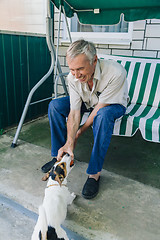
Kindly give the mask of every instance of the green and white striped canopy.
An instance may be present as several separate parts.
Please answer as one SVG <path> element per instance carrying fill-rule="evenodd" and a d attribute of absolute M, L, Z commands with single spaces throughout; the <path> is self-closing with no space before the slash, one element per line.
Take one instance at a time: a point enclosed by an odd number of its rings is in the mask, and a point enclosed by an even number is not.
<path fill-rule="evenodd" d="M 120 20 L 121 13 L 122 14 L 124 14 L 124 20 L 129 22 L 146 19 L 154 19 L 152 18 L 160 19 L 160 0 L 97 0 L 60 0 L 51 0 L 55 5 L 58 9 L 62 4 L 64 6 L 66 14 L 66 16 L 70 18 L 71 17 L 76 13 L 80 22 L 80 23 L 85 24 L 104 25 L 117 24 Z"/>

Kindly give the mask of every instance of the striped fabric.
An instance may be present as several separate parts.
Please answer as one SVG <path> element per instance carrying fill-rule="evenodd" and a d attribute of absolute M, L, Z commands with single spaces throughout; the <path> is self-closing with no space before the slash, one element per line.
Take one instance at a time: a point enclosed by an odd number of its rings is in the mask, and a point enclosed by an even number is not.
<path fill-rule="evenodd" d="M 160 59 L 148 59 L 116 56 L 104 55 L 99 55 L 99 58 L 108 59 L 113 59 L 122 64 L 127 71 L 128 90 L 129 92 L 130 101 L 127 107 L 126 114 L 120 119 L 116 119 L 113 135 L 132 136 L 136 133 L 138 129 L 139 129 L 144 139 L 149 141 L 156 142 L 160 142 Z"/>

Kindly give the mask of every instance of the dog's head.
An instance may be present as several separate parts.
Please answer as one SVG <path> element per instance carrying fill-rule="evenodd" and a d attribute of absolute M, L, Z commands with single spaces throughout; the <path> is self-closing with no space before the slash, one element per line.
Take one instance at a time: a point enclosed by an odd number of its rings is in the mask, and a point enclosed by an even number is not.
<path fill-rule="evenodd" d="M 45 178 L 44 176 L 43 180 L 47 180 L 49 176 L 50 177 L 53 178 L 51 179 L 56 181 L 61 185 L 65 178 L 67 178 L 67 177 L 74 165 L 74 162 L 75 161 L 71 160 L 71 158 L 69 154 L 65 154 L 60 162 L 56 162 L 53 167 L 51 171 L 45 175 Z"/>

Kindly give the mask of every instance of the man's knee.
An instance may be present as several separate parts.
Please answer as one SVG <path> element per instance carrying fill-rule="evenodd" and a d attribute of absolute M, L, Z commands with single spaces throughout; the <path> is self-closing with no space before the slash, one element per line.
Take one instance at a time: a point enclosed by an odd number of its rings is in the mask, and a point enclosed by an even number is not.
<path fill-rule="evenodd" d="M 70 109 L 70 104 L 69 97 L 65 97 L 61 98 L 54 99 L 49 103 L 48 112 L 49 113 L 54 114 L 58 113 L 67 117 L 69 113 Z"/>
<path fill-rule="evenodd" d="M 100 109 L 99 110 L 97 113 L 97 117 L 101 119 L 102 120 L 108 120 L 109 121 L 114 120 L 113 115 L 112 109 L 110 105 L 105 107 L 104 107 Z"/>
<path fill-rule="evenodd" d="M 99 123 L 101 122 L 110 123 L 114 123 L 117 118 L 119 118 L 124 115 L 125 111 L 125 107 L 121 106 L 123 105 L 118 104 L 115 104 L 107 106 L 103 108 L 102 108 L 98 111 L 96 116 L 95 119 L 97 119 Z"/>
<path fill-rule="evenodd" d="M 58 99 L 53 99 L 49 104 L 48 108 L 49 112 L 50 110 L 54 111 L 52 110 L 57 109 L 59 104 L 58 103 Z"/>

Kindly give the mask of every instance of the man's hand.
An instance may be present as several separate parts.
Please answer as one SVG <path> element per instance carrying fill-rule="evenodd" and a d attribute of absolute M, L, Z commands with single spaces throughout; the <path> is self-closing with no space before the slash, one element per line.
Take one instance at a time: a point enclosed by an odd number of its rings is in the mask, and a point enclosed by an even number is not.
<path fill-rule="evenodd" d="M 71 110 L 69 116 L 68 115 L 67 128 L 67 140 L 64 146 L 59 149 L 58 153 L 57 160 L 60 161 L 65 153 L 68 153 L 71 157 L 72 160 L 74 160 L 74 156 L 73 152 L 74 148 L 74 144 L 77 131 L 79 126 L 80 120 L 80 109 L 78 110 Z"/>
<path fill-rule="evenodd" d="M 59 149 L 57 157 L 57 161 L 61 161 L 61 160 L 64 155 L 64 154 L 68 153 L 71 157 L 72 160 L 74 160 L 73 147 L 73 146 L 66 142 L 66 144 L 62 147 Z"/>

